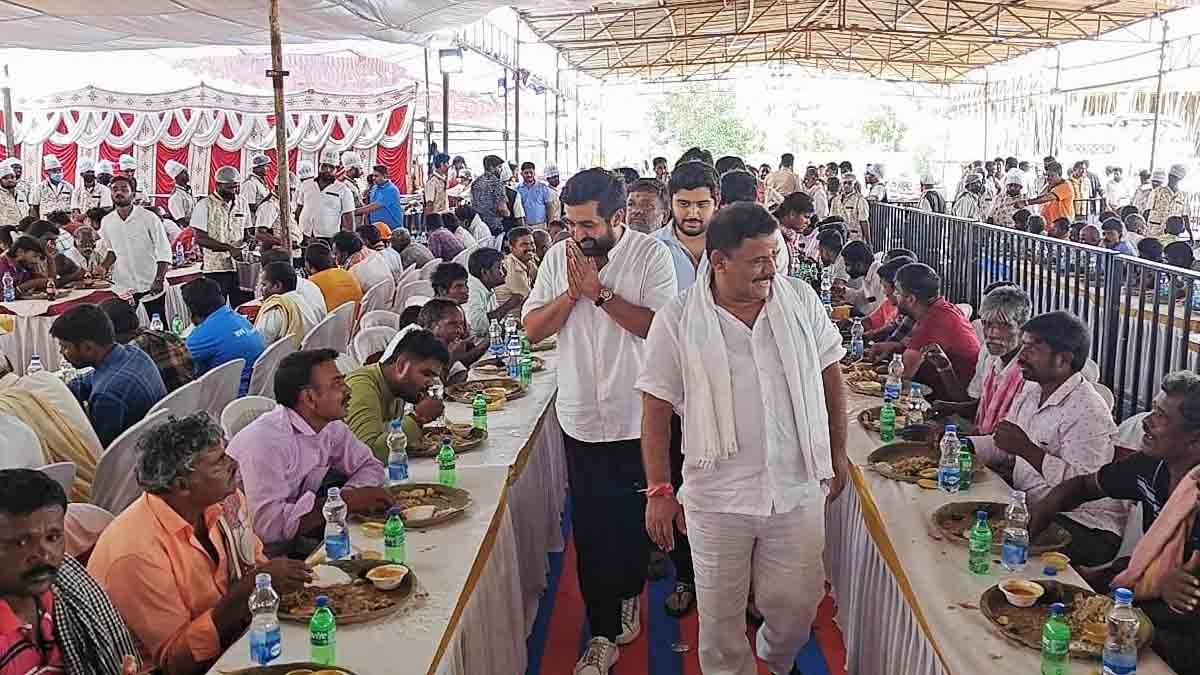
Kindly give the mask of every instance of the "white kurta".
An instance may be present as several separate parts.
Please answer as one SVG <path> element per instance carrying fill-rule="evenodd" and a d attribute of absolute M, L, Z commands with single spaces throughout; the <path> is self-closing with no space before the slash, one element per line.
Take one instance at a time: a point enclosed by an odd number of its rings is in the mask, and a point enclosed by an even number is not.
<path fill-rule="evenodd" d="M 152 211 L 134 205 L 128 219 L 123 219 L 117 211 L 110 212 L 101 222 L 100 235 L 102 243 L 117 256 L 112 269 L 113 284 L 130 289 L 136 293 L 143 293 L 149 290 L 157 274 L 158 263 L 172 263 L 172 255 L 169 240 L 162 222 Z"/>

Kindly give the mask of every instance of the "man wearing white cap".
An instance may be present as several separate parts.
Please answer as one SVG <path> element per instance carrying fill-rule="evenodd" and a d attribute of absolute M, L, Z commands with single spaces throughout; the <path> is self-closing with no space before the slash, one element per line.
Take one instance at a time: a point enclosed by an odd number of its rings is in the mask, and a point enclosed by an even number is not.
<path fill-rule="evenodd" d="M 14 164 L 20 164 L 18 159 L 7 159 L 0 163 L 0 225 L 17 225 L 19 221 L 28 215 L 29 208 L 25 194 L 20 191 L 17 186 L 18 182 L 14 168 Z"/>
<path fill-rule="evenodd" d="M 235 261 L 242 260 L 245 215 L 240 211 L 243 207 L 238 198 L 241 180 L 238 170 L 230 165 L 218 169 L 215 175 L 216 191 L 197 203 L 193 211 L 190 223 L 195 233 L 195 242 L 203 251 L 202 269 L 207 276 L 217 282 L 233 308 L 250 298 L 240 288 Z"/>
<path fill-rule="evenodd" d="M 842 187 L 840 202 L 842 215 L 843 215 L 852 240 L 863 240 L 870 244 L 869 223 L 870 206 L 863 195 L 854 173 L 843 173 L 841 177 Z"/>
<path fill-rule="evenodd" d="M 1156 169 L 1152 178 L 1152 182 L 1158 185 L 1152 192 L 1150 198 L 1150 208 L 1147 216 L 1148 228 L 1147 236 L 1158 237 L 1164 234 L 1167 219 L 1172 216 L 1179 216 L 1184 220 L 1185 230 L 1190 227 L 1188 220 L 1186 197 L 1185 193 L 1179 189 L 1179 183 L 1186 175 L 1186 167 L 1180 164 L 1176 164 L 1171 166 L 1166 178 L 1166 184 L 1162 186 L 1160 169 Z"/>
<path fill-rule="evenodd" d="M 129 179 L 133 188 L 133 204 L 143 205 L 147 204 L 149 200 L 146 192 L 142 186 L 140 186 L 136 175 L 138 166 L 136 160 L 132 154 L 124 154 L 119 157 L 118 164 L 120 174 Z"/>
<path fill-rule="evenodd" d="M 921 178 L 921 184 L 922 194 L 918 204 L 918 207 L 921 212 L 944 214 L 946 210 L 946 205 L 944 197 L 941 193 L 936 190 L 936 181 L 930 173 L 924 173 Z"/>
<path fill-rule="evenodd" d="M 1003 178 L 1004 193 L 997 198 L 993 205 L 989 220 L 995 225 L 1005 227 L 1012 228 L 1014 224 L 1013 215 L 1017 209 L 1016 202 L 1023 199 L 1024 179 L 1017 168 L 1006 173 Z"/>
<path fill-rule="evenodd" d="M 1153 190 L 1156 186 L 1151 181 L 1152 173 L 1144 168 L 1137 173 L 1139 183 L 1133 190 L 1131 195 L 1130 204 L 1136 208 L 1138 214 L 1145 214 L 1149 211 L 1150 203 L 1150 196 Z M 1162 176 L 1165 183 L 1165 171 Z"/>
<path fill-rule="evenodd" d="M 868 187 L 866 198 L 870 202 L 887 203 L 887 194 L 886 187 L 883 182 L 884 174 L 884 166 L 881 164 L 874 164 L 867 169 L 864 179 Z"/>
<path fill-rule="evenodd" d="M 358 153 L 349 150 L 342 153 L 340 157 L 344 173 L 342 182 L 350 188 L 356 209 L 362 207 L 367 204 L 366 195 L 368 187 L 365 183 L 365 174 L 362 160 Z M 365 217 L 353 217 L 353 225 L 357 226 L 367 222 Z"/>
<path fill-rule="evenodd" d="M 255 227 L 270 227 L 270 224 L 263 225 L 257 218 L 259 207 L 273 197 L 273 192 L 266 179 L 267 170 L 271 162 L 270 158 L 263 154 L 256 154 L 252 159 L 251 175 L 246 179 L 241 188 L 241 196 L 249 209 L 250 221 Z"/>
<path fill-rule="evenodd" d="M 30 214 L 43 219 L 48 215 L 57 211 L 70 212 L 74 189 L 71 184 L 63 179 L 63 168 L 58 157 L 54 155 L 45 155 L 43 159 L 43 167 L 46 173 L 46 180 L 29 193 Z"/>
<path fill-rule="evenodd" d="M 167 205 L 170 216 L 181 226 L 186 227 L 189 223 L 195 207 L 195 199 L 192 195 L 190 187 L 190 176 L 185 166 L 181 163 L 174 160 L 168 160 L 165 164 L 164 170 L 173 182 L 173 189 Z"/>
<path fill-rule="evenodd" d="M 107 270 L 111 270 L 114 285 L 132 290 L 135 298 L 144 304 L 148 315 L 164 317 L 165 277 L 172 260 L 170 242 L 161 219 L 153 212 L 133 203 L 132 181 L 122 174 L 114 178 L 110 185 L 115 210 L 102 219 L 100 230 L 101 243 L 108 251 L 101 265 Z"/>
<path fill-rule="evenodd" d="M 955 200 L 952 210 L 952 215 L 972 221 L 980 221 L 984 219 L 983 196 L 986 188 L 981 174 L 973 170 L 964 177 L 964 187 Z"/>
<path fill-rule="evenodd" d="M 548 222 L 562 219 L 562 207 L 559 190 L 560 180 L 560 173 L 558 168 L 552 164 L 548 164 L 545 168 L 544 173 L 547 185 L 551 188 L 552 194 L 552 201 L 548 211 Z"/>
<path fill-rule="evenodd" d="M 95 161 L 86 158 L 80 160 L 78 169 L 83 181 L 83 185 L 72 193 L 71 206 L 72 212 L 81 216 L 89 210 L 98 207 L 107 209 L 113 207 L 112 195 L 109 187 L 96 182 L 95 169 Z"/>
<path fill-rule="evenodd" d="M 108 160 L 100 160 L 96 165 L 96 172 L 97 182 L 108 187 L 114 174 L 114 171 L 112 162 Z"/>
<path fill-rule="evenodd" d="M 314 180 L 303 183 L 297 197 L 297 219 L 307 240 L 318 239 L 324 241 L 332 247 L 332 237 L 342 230 L 351 231 L 353 227 L 353 212 L 356 207 L 351 188 L 344 182 L 336 181 L 338 158 L 336 150 L 326 149 L 321 152 L 317 176 Z"/>

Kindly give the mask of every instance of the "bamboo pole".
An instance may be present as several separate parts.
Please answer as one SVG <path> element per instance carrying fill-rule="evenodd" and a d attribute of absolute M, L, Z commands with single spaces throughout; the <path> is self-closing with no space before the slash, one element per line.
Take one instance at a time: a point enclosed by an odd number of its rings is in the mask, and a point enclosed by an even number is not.
<path fill-rule="evenodd" d="M 289 73 L 283 70 L 282 55 L 282 43 L 279 22 L 279 0 L 270 0 L 269 13 L 269 22 L 272 68 L 267 73 L 273 82 L 277 159 L 277 172 L 276 191 L 279 202 L 280 214 L 282 247 L 290 256 L 292 252 L 290 223 L 292 218 L 289 202 L 289 166 L 287 148 L 287 135 L 286 114 L 284 98 L 284 79 Z"/>
<path fill-rule="evenodd" d="M 6 157 L 14 157 L 14 132 L 15 120 L 13 115 L 11 95 L 11 89 L 8 82 L 9 76 L 8 64 L 4 64 L 3 73 L 4 85 L 2 89 L 3 98 L 4 130 Z"/>
<path fill-rule="evenodd" d="M 1154 112 L 1150 153 L 1150 169 L 1154 170 L 1157 148 L 1157 138 L 1162 97 L 1162 89 L 1167 43 L 1167 22 L 1162 20 L 1162 40 L 1160 45 L 1159 62 L 1154 97 Z"/>

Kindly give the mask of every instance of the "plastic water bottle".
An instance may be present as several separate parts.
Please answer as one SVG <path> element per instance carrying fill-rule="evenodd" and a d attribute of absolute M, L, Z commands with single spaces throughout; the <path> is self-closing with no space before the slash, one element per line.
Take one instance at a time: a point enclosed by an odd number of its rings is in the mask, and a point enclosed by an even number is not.
<path fill-rule="evenodd" d="M 957 493 L 960 488 L 960 469 L 958 456 L 960 445 L 957 435 L 956 425 L 946 425 L 944 434 L 940 444 L 940 456 L 938 472 L 939 489 L 949 493 Z"/>
<path fill-rule="evenodd" d="M 13 302 L 15 299 L 15 286 L 13 278 L 10 273 L 6 272 L 3 276 L 3 298 L 5 302 Z"/>
<path fill-rule="evenodd" d="M 498 319 L 492 319 L 489 327 L 490 347 L 489 351 L 492 357 L 501 358 L 504 356 L 505 346 L 503 329 Z"/>
<path fill-rule="evenodd" d="M 831 305 L 831 293 L 833 282 L 832 268 L 827 266 L 822 269 L 821 276 L 821 286 L 820 297 L 823 304 L 827 305 Z"/>
<path fill-rule="evenodd" d="M 281 656 L 281 633 L 277 615 L 279 604 L 279 597 L 272 587 L 270 574 L 261 573 L 255 576 L 255 589 L 249 599 L 249 607 L 252 619 L 250 629 L 250 653 L 251 661 L 260 666 L 265 665 Z"/>
<path fill-rule="evenodd" d="M 68 384 L 78 375 L 77 371 L 69 361 L 64 358 L 60 367 L 59 374 L 60 379 L 66 384 Z"/>
<path fill-rule="evenodd" d="M 894 402 L 900 399 L 902 391 L 902 383 L 904 367 L 901 354 L 894 354 L 891 361 L 888 366 L 888 373 L 884 389 L 884 399 L 889 400 Z"/>
<path fill-rule="evenodd" d="M 174 258 L 174 263 L 177 267 L 183 265 L 185 261 L 186 257 L 184 248 L 182 243 L 176 245 L 175 249 Z"/>
<path fill-rule="evenodd" d="M 520 380 L 520 367 L 521 349 L 519 339 L 514 332 L 508 337 L 506 363 L 507 373 L 508 377 L 516 380 Z"/>
<path fill-rule="evenodd" d="M 57 290 L 55 282 L 52 279 L 47 281 L 45 288 L 45 292 L 48 300 L 54 300 L 57 295 Z"/>
<path fill-rule="evenodd" d="M 1025 491 L 1014 490 L 1011 494 L 1010 502 L 1005 513 L 1007 524 L 1003 532 L 1001 561 L 1004 568 L 1010 572 L 1022 572 L 1027 563 L 1029 540 L 1029 534 L 1027 528 L 1029 517 Z"/>
<path fill-rule="evenodd" d="M 1127 588 L 1118 588 L 1114 593 L 1114 605 L 1107 616 L 1107 635 L 1102 657 L 1102 675 L 1135 675 L 1137 667 L 1137 634 L 1140 622 L 1132 607 L 1133 593 Z"/>
<path fill-rule="evenodd" d="M 487 403 L 486 399 L 481 393 L 477 393 L 473 399 L 472 403 L 473 413 L 473 428 L 481 431 L 486 432 L 488 428 L 487 413 Z"/>
<path fill-rule="evenodd" d="M 1200 280 L 1195 280 L 1192 284 L 1192 289 L 1191 306 L 1195 309 L 1200 309 Z"/>
<path fill-rule="evenodd" d="M 398 506 L 394 506 L 389 509 L 389 515 L 384 527 L 385 558 L 389 563 L 404 564 L 406 560 L 406 531 L 401 515 L 402 509 Z"/>
<path fill-rule="evenodd" d="M 347 507 L 340 495 L 340 488 L 330 487 L 327 493 L 327 497 L 322 510 L 326 521 L 324 543 L 327 560 L 333 561 L 346 559 L 350 558 L 350 534 L 346 523 Z"/>
<path fill-rule="evenodd" d="M 1070 650 L 1071 630 L 1065 619 L 1065 606 L 1061 603 L 1053 603 L 1050 607 L 1050 614 L 1043 628 L 1041 651 L 1042 658 L 1041 665 L 1041 675 L 1068 675 L 1070 671 Z"/>
<path fill-rule="evenodd" d="M 34 373 L 43 371 L 44 367 L 40 356 L 35 352 L 32 356 L 29 364 L 26 370 L 26 374 L 29 375 Z"/>
<path fill-rule="evenodd" d="M 516 335 L 517 327 L 517 319 L 514 315 L 510 314 L 504 318 L 504 335 L 506 340 L 511 340 L 512 337 Z"/>
<path fill-rule="evenodd" d="M 895 427 L 896 413 L 893 405 L 891 401 L 885 400 L 881 409 L 880 416 L 880 434 L 883 442 L 889 443 L 895 440 Z"/>
<path fill-rule="evenodd" d="M 864 334 L 864 328 L 860 318 L 853 318 L 850 330 L 850 341 L 849 350 L 855 358 L 861 360 L 865 351 Z"/>
<path fill-rule="evenodd" d="M 966 443 L 961 443 L 958 454 L 959 474 L 959 491 L 965 491 L 969 490 L 973 482 L 974 464 L 974 456 Z"/>
<path fill-rule="evenodd" d="M 164 324 L 161 317 L 158 313 L 152 315 L 150 326 L 149 326 L 151 330 L 160 332 L 164 330 Z"/>
<path fill-rule="evenodd" d="M 329 597 L 321 595 L 315 598 L 316 610 L 309 624 L 310 632 L 310 658 L 312 662 L 322 665 L 336 665 L 336 620 L 332 611 L 329 607 Z"/>
<path fill-rule="evenodd" d="M 182 334 L 184 327 L 183 321 L 181 317 L 177 316 L 172 319 L 172 333 L 178 336 Z"/>
<path fill-rule="evenodd" d="M 916 425 L 923 424 L 929 413 L 930 407 L 929 403 L 924 398 L 920 383 L 913 382 L 910 387 L 907 405 L 907 425 Z"/>
<path fill-rule="evenodd" d="M 390 425 L 389 432 L 386 438 L 386 443 L 388 450 L 388 479 L 389 485 L 397 485 L 409 481 L 409 459 L 407 451 L 407 436 L 403 429 L 401 420 L 393 420 Z"/>
<path fill-rule="evenodd" d="M 456 465 L 456 455 L 452 445 L 452 438 L 448 435 L 443 437 L 441 447 L 436 457 L 438 465 L 438 482 L 442 485 L 449 487 L 456 487 L 457 482 Z"/>
<path fill-rule="evenodd" d="M 969 534 L 969 571 L 976 575 L 987 575 L 990 570 L 990 566 L 992 538 L 992 532 L 988 520 L 988 511 L 981 510 L 976 513 L 977 519 Z"/>

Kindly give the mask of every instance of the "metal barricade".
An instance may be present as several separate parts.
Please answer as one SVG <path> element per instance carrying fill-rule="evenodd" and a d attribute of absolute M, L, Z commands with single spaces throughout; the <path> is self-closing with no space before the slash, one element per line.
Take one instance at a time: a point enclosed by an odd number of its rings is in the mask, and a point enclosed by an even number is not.
<path fill-rule="evenodd" d="M 1075 313 L 1089 328 L 1092 342 L 1091 356 L 1100 367 L 1100 381 L 1116 393 L 1116 419 L 1150 408 L 1163 376 L 1177 369 L 1200 369 L 1200 273 L 1119 254 L 1105 249 L 948 216 L 874 203 L 870 220 L 872 240 L 880 251 L 903 247 L 914 252 L 919 260 L 933 267 L 942 277 L 943 295 L 953 302 L 966 302 L 978 307 L 985 289 L 997 281 L 1013 281 L 1031 296 L 1033 315 L 1059 310 Z"/>

